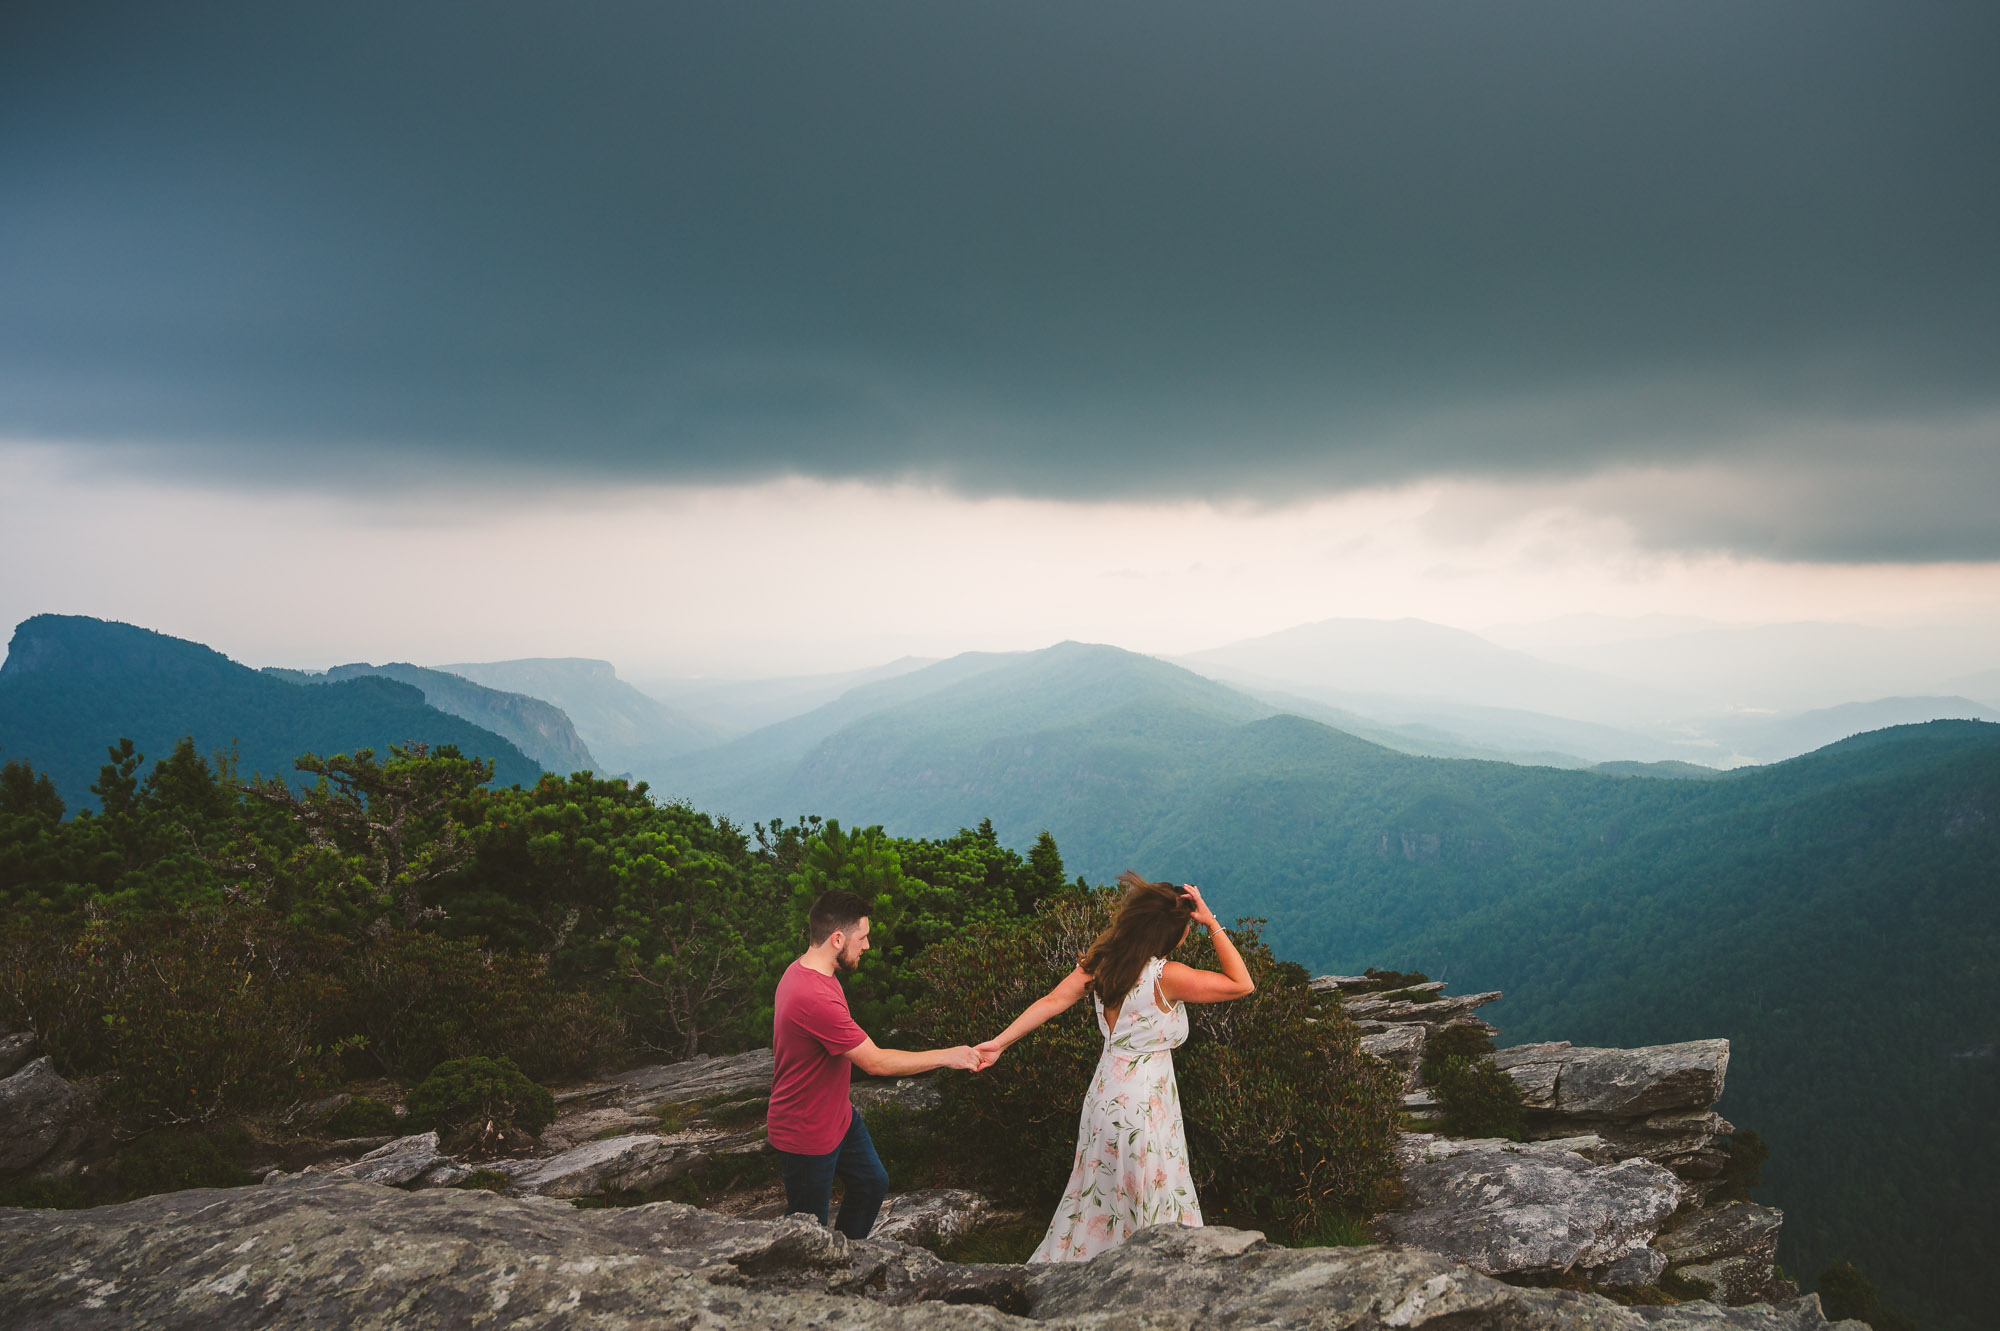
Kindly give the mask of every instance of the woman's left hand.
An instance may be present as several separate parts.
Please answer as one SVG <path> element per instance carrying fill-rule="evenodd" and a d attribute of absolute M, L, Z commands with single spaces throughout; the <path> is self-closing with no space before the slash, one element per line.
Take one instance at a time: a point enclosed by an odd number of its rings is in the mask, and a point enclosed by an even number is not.
<path fill-rule="evenodd" d="M 1191 884 L 1182 884 L 1182 891 L 1193 900 L 1194 906 L 1192 913 L 1192 920 L 1210 929 L 1220 928 L 1219 922 L 1203 899 L 1199 888 Z"/>

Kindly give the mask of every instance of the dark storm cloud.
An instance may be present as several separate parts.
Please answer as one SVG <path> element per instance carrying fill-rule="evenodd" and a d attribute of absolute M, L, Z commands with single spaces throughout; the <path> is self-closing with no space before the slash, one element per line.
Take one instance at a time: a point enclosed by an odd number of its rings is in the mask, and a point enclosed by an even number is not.
<path fill-rule="evenodd" d="M 741 4 L 45 5 L 0 27 L 0 434 L 129 446 L 166 471 L 210 470 L 250 483 L 369 485 L 478 467 L 498 476 L 732 481 L 774 474 L 933 478 L 963 489 L 1096 498 L 1198 495 L 1273 498 L 1435 475 L 1572 477 L 1621 464 L 1724 460 L 1757 439 L 1765 476 L 1816 478 L 1689 521 L 1688 538 L 1823 557 L 2000 556 L 2000 511 L 1927 529 L 1923 496 L 1993 492 L 2000 377 L 2000 11 L 1984 5 L 1606 3 L 1571 4 Z M 1815 426 L 1899 429 L 1914 497 L 1890 532 L 1840 517 Z"/>

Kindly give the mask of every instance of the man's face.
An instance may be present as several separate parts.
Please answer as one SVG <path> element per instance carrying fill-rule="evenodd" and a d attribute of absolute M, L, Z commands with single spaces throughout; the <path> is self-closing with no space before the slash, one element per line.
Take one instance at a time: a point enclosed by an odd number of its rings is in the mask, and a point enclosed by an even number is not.
<path fill-rule="evenodd" d="M 844 942 L 835 955 L 836 966 L 842 971 L 854 971 L 862 954 L 870 948 L 869 936 L 870 920 L 864 916 L 845 936 Z"/>

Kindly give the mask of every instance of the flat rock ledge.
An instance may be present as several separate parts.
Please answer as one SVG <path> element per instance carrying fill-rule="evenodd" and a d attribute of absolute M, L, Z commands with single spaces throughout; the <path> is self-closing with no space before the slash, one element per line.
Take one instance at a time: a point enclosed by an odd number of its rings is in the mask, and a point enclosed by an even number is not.
<path fill-rule="evenodd" d="M 552 1199 L 444 1189 L 415 1192 L 323 1174 L 288 1177 L 260 1187 L 178 1192 L 88 1211 L 0 1210 L 0 1322 L 11 1328 L 81 1328 L 348 1327 L 809 1327 L 922 1331 L 1047 1327 L 1095 1331 L 1278 1328 L 1373 1331 L 1378 1328 L 1588 1328 L 1592 1331 L 1814 1331 L 1827 1325 L 1815 1295 L 1776 1305 L 1625 1308 L 1591 1294 L 1508 1286 L 1434 1253 L 1398 1246 L 1291 1250 L 1244 1230 L 1155 1227 L 1092 1262 L 1049 1267 L 956 1266 L 899 1243 L 852 1242 L 802 1217 L 744 1221 L 673 1203 L 583 1211 Z"/>
<path fill-rule="evenodd" d="M 1497 1139 L 1456 1140 L 1411 1134 L 1400 1142 L 1408 1207 L 1377 1217 L 1378 1228 L 1389 1237 L 1436 1252 L 1494 1276 L 1602 1270 L 1617 1283 L 1636 1284 L 1656 1279 L 1666 1262 L 1648 1245 L 1682 1200 L 1684 1185 L 1670 1170 L 1644 1159 L 1602 1164 L 1602 1143 L 1592 1136 L 1565 1142 L 1516 1143 Z"/>

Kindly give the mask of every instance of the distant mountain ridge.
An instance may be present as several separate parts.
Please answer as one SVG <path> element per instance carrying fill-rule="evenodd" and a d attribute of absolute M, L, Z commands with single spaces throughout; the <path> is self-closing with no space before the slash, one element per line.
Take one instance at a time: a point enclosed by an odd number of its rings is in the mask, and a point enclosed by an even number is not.
<path fill-rule="evenodd" d="M 592 754 L 606 766 L 605 776 L 628 775 L 654 782 L 670 760 L 684 753 L 716 744 L 725 736 L 722 728 L 689 716 L 649 696 L 619 678 L 611 662 L 587 658 L 532 658 L 497 662 L 452 664 L 432 667 L 488 688 L 525 695 L 560 707 Z"/>
<path fill-rule="evenodd" d="M 713 724 L 731 736 L 744 734 L 804 713 L 835 700 L 854 688 L 914 671 L 936 663 L 936 658 L 903 657 L 874 667 L 808 676 L 711 679 L 676 677 L 637 678 L 631 682 L 643 692 L 688 715 Z"/>
<path fill-rule="evenodd" d="M 25 760 L 51 777 L 71 810 L 96 804 L 89 787 L 96 780 L 108 746 L 127 736 L 150 761 L 165 758 L 179 738 L 190 735 L 203 754 L 235 746 L 242 775 L 294 776 L 293 760 L 309 751 L 325 756 L 369 747 L 384 755 L 392 744 L 414 741 L 455 745 L 465 754 L 493 760 L 499 784 L 534 783 L 542 770 L 509 740 L 427 704 L 421 690 L 374 674 L 309 689 L 263 674 L 200 644 L 122 623 L 79 616 L 37 615 L 17 625 L 0 675 L 0 761 Z"/>
<path fill-rule="evenodd" d="M 546 771 L 566 775 L 575 771 L 599 771 L 599 765 L 565 713 L 557 706 L 529 695 L 488 688 L 454 674 L 403 663 L 384 664 L 352 663 L 314 672 L 267 668 L 264 673 L 302 684 L 324 684 L 370 675 L 389 678 L 418 688 L 430 705 L 505 737 Z"/>

